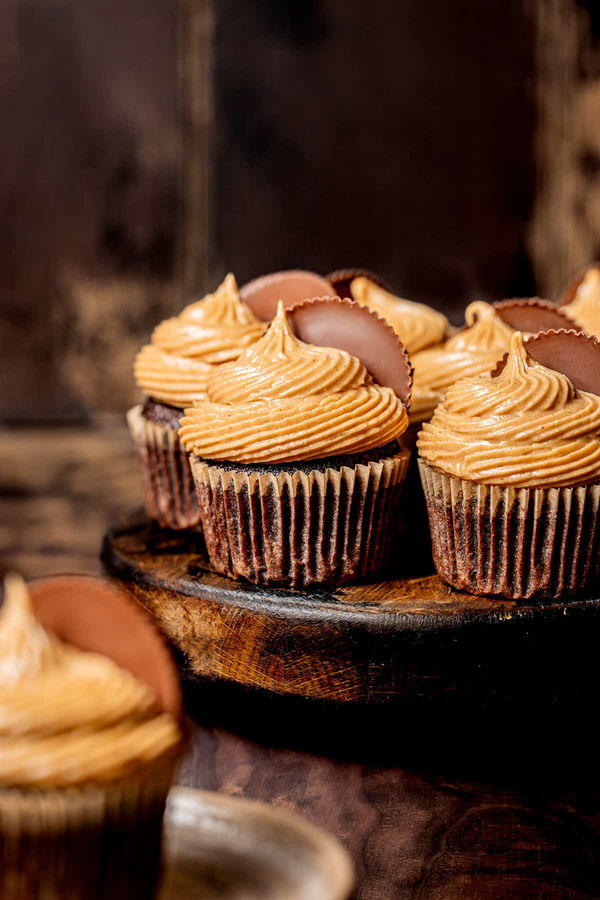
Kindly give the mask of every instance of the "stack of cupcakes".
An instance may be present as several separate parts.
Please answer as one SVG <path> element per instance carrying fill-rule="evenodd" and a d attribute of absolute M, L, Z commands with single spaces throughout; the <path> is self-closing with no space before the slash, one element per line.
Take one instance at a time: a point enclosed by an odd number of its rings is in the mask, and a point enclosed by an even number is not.
<path fill-rule="evenodd" d="M 580 384 L 564 380 L 559 363 L 551 376 L 540 376 L 537 343 L 522 343 L 552 331 L 571 334 L 569 340 L 587 340 L 580 332 L 592 333 L 600 322 L 600 265 L 590 266 L 568 290 L 560 307 L 538 298 L 471 303 L 465 313 L 465 326 L 453 330 L 443 314 L 424 304 L 396 297 L 376 274 L 360 270 L 339 270 L 324 277 L 301 269 L 270 273 L 244 285 L 239 294 L 232 275 L 215 294 L 189 307 L 177 318 L 159 326 L 136 360 L 136 378 L 151 399 L 130 413 L 130 425 L 146 472 L 148 510 L 163 526 L 185 527 L 200 522 L 213 569 L 232 578 L 301 588 L 312 584 L 339 584 L 382 572 L 399 526 L 412 559 L 427 559 L 431 544 L 418 522 L 430 527 L 437 570 L 451 585 L 486 594 L 510 597 L 573 594 L 587 584 L 594 567 L 578 550 L 572 571 L 545 566 L 543 559 L 555 559 L 568 539 L 541 527 L 539 516 L 560 520 L 569 533 L 579 519 L 566 510 L 580 510 L 586 522 L 595 502 L 598 477 L 594 459 L 584 474 L 575 464 L 564 477 L 550 474 L 531 475 L 527 448 L 520 442 L 495 452 L 491 435 L 483 437 L 480 451 L 471 446 L 486 429 L 516 428 L 524 424 L 509 396 L 554 392 L 565 398 L 566 412 L 537 413 L 523 401 L 532 436 L 555 419 L 570 422 L 572 410 L 595 406 L 583 394 L 595 395 Z M 525 546 L 512 539 L 516 534 L 541 542 L 528 569 L 522 558 Z M 419 474 L 415 465 L 402 506 L 400 492 L 419 435 Z M 495 482 L 480 457 L 505 466 Z M 584 442 L 594 445 L 597 430 L 592 414 Z M 490 374 L 510 350 L 506 371 L 492 379 Z M 162 476 L 160 458 L 179 476 Z M 521 548 L 512 555 L 506 535 Z"/>

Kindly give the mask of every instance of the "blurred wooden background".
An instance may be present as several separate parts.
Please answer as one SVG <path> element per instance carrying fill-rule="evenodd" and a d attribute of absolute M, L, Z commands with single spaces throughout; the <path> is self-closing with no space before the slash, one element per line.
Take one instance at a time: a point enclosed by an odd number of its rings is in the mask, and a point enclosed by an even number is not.
<path fill-rule="evenodd" d="M 600 253 L 600 9 L 595 0 L 454 0 L 400 0 L 178 0 L 6 0 L 0 7 L 0 296 L 0 416 L 6 421 L 78 421 L 94 410 L 121 412 L 135 396 L 130 373 L 133 354 L 157 321 L 212 285 L 230 268 L 243 280 L 267 270 L 299 265 L 321 270 L 359 264 L 380 271 L 404 296 L 429 301 L 457 318 L 468 300 L 537 292 L 554 297 L 573 271 Z"/>

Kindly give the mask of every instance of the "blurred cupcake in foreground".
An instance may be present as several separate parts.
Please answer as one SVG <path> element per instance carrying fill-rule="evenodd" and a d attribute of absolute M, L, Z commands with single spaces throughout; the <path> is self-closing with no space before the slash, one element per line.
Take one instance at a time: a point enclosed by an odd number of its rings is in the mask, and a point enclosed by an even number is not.
<path fill-rule="evenodd" d="M 449 322 L 443 314 L 426 305 L 397 297 L 367 277 L 361 276 L 353 279 L 350 284 L 350 292 L 353 299 L 375 312 L 386 320 L 400 338 L 410 356 L 429 347 L 439 344 L 446 338 Z"/>
<path fill-rule="evenodd" d="M 498 361 L 508 351 L 513 333 L 517 329 L 527 333 L 536 333 L 543 330 L 569 328 L 571 323 L 556 306 L 539 298 L 516 298 L 492 304 L 482 301 L 472 302 L 465 311 L 466 326 L 447 339 L 444 343 L 417 353 L 410 358 L 414 368 L 413 392 L 410 415 L 411 423 L 417 425 L 430 419 L 436 407 L 443 399 L 449 387 L 461 378 L 490 373 Z"/>
<path fill-rule="evenodd" d="M 156 631 L 119 591 L 98 578 L 70 577 L 43 580 L 30 594 L 18 575 L 6 578 L 4 602 L 0 612 L 0 896 L 5 900 L 41 897 L 83 899 L 92 896 L 104 900 L 153 897 L 159 874 L 162 818 L 170 783 L 184 743 L 179 721 L 180 701 L 176 672 Z M 74 637 L 79 646 L 66 642 L 41 624 L 40 617 Z M 124 643 L 120 628 L 127 628 L 127 648 Z M 153 673 L 147 682 L 136 673 Z M 117 662 L 108 653 L 112 645 Z"/>
<path fill-rule="evenodd" d="M 541 333 L 524 343 L 520 331 L 512 335 L 509 355 L 500 374 L 465 378 L 454 384 L 418 438 L 420 470 L 427 501 L 435 565 L 442 578 L 455 587 L 478 594 L 497 595 L 514 599 L 567 597 L 580 591 L 597 575 L 600 544 L 600 395 L 600 343 L 580 333 L 562 331 Z"/>
<path fill-rule="evenodd" d="M 142 465 L 147 513 L 162 526 L 177 529 L 194 527 L 198 522 L 198 507 L 187 456 L 179 443 L 178 430 L 184 407 L 205 396 L 207 383 L 215 367 L 235 359 L 242 351 L 260 338 L 265 327 L 241 300 L 234 276 L 229 274 L 215 293 L 189 305 L 176 317 L 165 320 L 154 331 L 151 342 L 140 350 L 135 360 L 134 373 L 136 382 L 147 398 L 145 404 L 133 407 L 128 414 L 128 425 Z"/>
<path fill-rule="evenodd" d="M 212 566 L 220 573 L 261 583 L 301 586 L 319 583 L 338 584 L 377 572 L 384 566 L 409 456 L 397 443 L 408 424 L 407 407 L 410 396 L 410 369 L 404 347 L 384 321 L 356 304 L 338 299 L 305 302 L 286 315 L 283 303 L 265 336 L 233 362 L 215 371 L 207 386 L 207 397 L 185 411 L 180 438 L 189 452 L 199 499 L 201 522 Z"/>
<path fill-rule="evenodd" d="M 588 266 L 568 287 L 561 301 L 561 309 L 574 324 L 590 335 L 600 337 L 600 263 L 595 262 Z"/>

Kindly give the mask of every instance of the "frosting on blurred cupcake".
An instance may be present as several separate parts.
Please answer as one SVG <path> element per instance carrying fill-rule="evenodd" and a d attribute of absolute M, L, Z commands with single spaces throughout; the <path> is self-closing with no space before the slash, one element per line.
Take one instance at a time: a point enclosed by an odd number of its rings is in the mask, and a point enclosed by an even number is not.
<path fill-rule="evenodd" d="M 353 299 L 382 316 L 392 327 L 410 354 L 412 354 L 443 341 L 448 328 L 448 321 L 443 314 L 426 305 L 397 297 L 366 277 L 356 277 L 351 281 L 350 289 Z"/>
<path fill-rule="evenodd" d="M 122 777 L 139 766 L 152 762 L 177 746 L 181 740 L 180 728 L 173 716 L 159 711 L 156 699 L 148 686 L 105 656 L 79 650 L 62 642 L 39 623 L 34 615 L 26 586 L 17 575 L 6 578 L 4 603 L 0 611 L 0 784 L 41 787 L 103 782 Z"/>
<path fill-rule="evenodd" d="M 181 408 L 204 396 L 214 366 L 233 360 L 247 347 L 256 342 L 264 332 L 264 323 L 260 322 L 240 297 L 235 277 L 229 273 L 216 292 L 187 306 L 178 316 L 167 319 L 158 325 L 152 335 L 151 343 L 141 349 L 135 360 L 134 373 L 137 384 L 146 395 L 158 401 Z"/>
<path fill-rule="evenodd" d="M 589 483 L 600 479 L 600 396 L 576 390 L 568 377 L 538 363 L 528 355 L 520 331 L 512 335 L 509 357 L 499 376 L 482 375 L 461 379 L 448 390 L 444 401 L 436 410 L 431 421 L 424 424 L 418 442 L 420 455 L 431 465 L 458 478 L 490 484 L 532 487 L 555 487 Z"/>
<path fill-rule="evenodd" d="M 254 463 L 290 462 L 363 452 L 384 445 L 398 437 L 408 427 L 406 408 L 391 389 L 376 384 L 360 361 L 342 350 L 303 343 L 293 334 L 282 303 L 276 316 L 264 337 L 235 360 L 216 369 L 207 386 L 207 398 L 186 409 L 179 434 L 186 449 L 201 458 Z"/>
<path fill-rule="evenodd" d="M 600 266 L 594 265 L 587 269 L 573 293 L 573 298 L 565 305 L 560 308 L 573 322 L 589 334 L 600 337 Z"/>
<path fill-rule="evenodd" d="M 465 317 L 467 327 L 457 332 L 440 345 L 415 354 L 411 359 L 414 368 L 412 397 L 410 415 L 411 422 L 421 422 L 429 419 L 451 385 L 462 378 L 491 372 L 498 361 L 509 349 L 511 338 L 514 332 L 497 314 L 492 305 L 482 301 L 475 301 L 466 308 Z"/>

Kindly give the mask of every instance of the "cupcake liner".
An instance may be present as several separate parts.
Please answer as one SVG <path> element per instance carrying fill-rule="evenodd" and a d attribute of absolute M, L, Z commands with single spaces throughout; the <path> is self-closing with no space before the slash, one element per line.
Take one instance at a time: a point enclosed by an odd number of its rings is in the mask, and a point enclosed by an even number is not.
<path fill-rule="evenodd" d="M 170 753 L 140 774 L 101 785 L 49 789 L 0 787 L 0 895 L 3 900 L 66 900 L 123 900 L 134 896 L 143 900 L 154 897 L 160 873 L 162 820 L 168 791 L 172 780 L 177 754 Z"/>
<path fill-rule="evenodd" d="M 138 405 L 129 410 L 127 416 L 128 426 L 142 466 L 146 510 L 149 517 L 155 520 L 163 527 L 174 529 L 185 529 L 197 527 L 199 519 L 198 505 L 187 453 L 179 441 L 178 429 L 158 424 L 147 419 L 142 414 L 142 407 Z"/>
<path fill-rule="evenodd" d="M 529 488 L 479 484 L 447 475 L 419 459 L 420 472 L 427 503 L 434 561 L 438 574 L 454 587 L 477 594 L 501 596 L 512 599 L 554 599 L 578 594 L 599 575 L 600 528 L 598 522 L 600 507 L 600 483 L 571 487 Z"/>
<path fill-rule="evenodd" d="M 255 583 L 300 587 L 315 584 L 339 584 L 361 578 L 379 571 L 386 563 L 402 485 L 408 466 L 410 452 L 403 450 L 392 457 L 343 467 L 292 471 L 291 468 L 256 471 L 253 467 L 234 468 L 191 457 L 207 551 L 214 570 L 233 578 L 242 578 Z"/>

